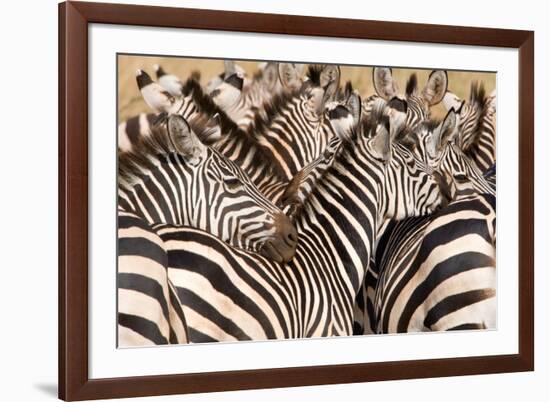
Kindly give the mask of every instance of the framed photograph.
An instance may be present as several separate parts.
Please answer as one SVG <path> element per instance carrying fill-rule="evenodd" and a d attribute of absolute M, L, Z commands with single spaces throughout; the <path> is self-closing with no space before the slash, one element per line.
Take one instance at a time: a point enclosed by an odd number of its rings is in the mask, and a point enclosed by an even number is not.
<path fill-rule="evenodd" d="M 59 397 L 65 401 L 527 371 L 534 369 L 533 260 L 534 204 L 534 32 L 525 31 L 130 5 L 68 2 L 59 5 Z"/>

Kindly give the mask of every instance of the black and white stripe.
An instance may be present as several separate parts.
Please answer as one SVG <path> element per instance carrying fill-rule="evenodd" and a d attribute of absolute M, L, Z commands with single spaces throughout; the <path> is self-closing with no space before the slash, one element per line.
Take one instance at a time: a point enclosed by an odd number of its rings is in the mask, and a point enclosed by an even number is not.
<path fill-rule="evenodd" d="M 167 265 L 167 255 L 164 243 L 145 221 L 135 214 L 119 210 L 118 215 L 118 258 L 117 287 L 118 297 L 117 301 L 118 321 L 118 346 L 122 347 L 131 346 L 142 346 L 158 344 L 170 344 L 187 343 L 187 324 L 175 289 L 168 278 Z"/>
<path fill-rule="evenodd" d="M 295 230 L 286 216 L 260 193 L 245 173 L 235 163 L 224 157 L 217 151 L 203 144 L 190 126 L 181 116 L 174 115 L 167 118 L 166 129 L 153 131 L 151 136 L 143 137 L 131 152 L 119 154 L 119 205 L 126 210 L 135 212 L 149 223 L 168 223 L 195 227 L 206 230 L 233 245 L 262 253 L 278 261 L 285 261 L 292 257 L 296 243 Z M 194 128 L 205 129 L 204 125 L 197 124 Z"/>
<path fill-rule="evenodd" d="M 376 136 L 361 132 L 345 138 L 338 154 L 307 199 L 300 212 L 295 218 L 299 239 L 295 257 L 286 264 L 276 264 L 254 253 L 234 249 L 211 234 L 194 229 L 165 225 L 154 226 L 168 249 L 169 278 L 175 285 L 189 328 L 190 342 L 308 337 L 352 334 L 352 312 L 355 296 L 359 289 L 370 257 L 378 223 L 385 216 L 400 218 L 432 212 L 441 202 L 438 183 L 418 159 L 404 145 L 392 144 L 385 127 L 379 126 Z"/>
<path fill-rule="evenodd" d="M 356 329 L 359 333 L 420 331 L 427 330 L 482 328 L 492 326 L 496 318 L 495 305 L 494 259 L 496 238 L 495 233 L 494 186 L 489 183 L 476 166 L 460 149 L 455 143 L 457 119 L 452 109 L 442 123 L 438 126 L 422 124 L 415 132 L 420 138 L 419 145 L 428 148 L 428 154 L 435 152 L 437 156 L 430 160 L 432 167 L 455 182 L 453 196 L 456 200 L 433 216 L 420 219 L 412 219 L 390 224 L 383 237 L 391 240 L 381 241 L 376 261 L 370 266 L 356 304 Z M 435 310 L 428 312 L 436 299 L 445 302 L 439 306 L 439 320 L 434 320 Z M 458 280 L 453 279 L 444 283 L 440 272 L 461 274 Z M 459 322 L 465 310 L 471 322 Z M 443 307 L 448 309 L 449 317 L 444 318 L 441 314 Z M 473 266 L 472 272 L 462 274 L 461 268 L 467 271 L 469 266 Z M 474 306 L 478 301 L 476 295 L 482 298 L 480 306 Z M 411 307 L 415 308 L 415 319 L 411 314 Z M 422 312 L 432 316 L 422 317 Z M 478 285 L 483 286 L 481 290 L 474 287 Z M 467 299 L 471 305 L 464 304 Z M 460 310 L 460 314 L 454 312 Z"/>
<path fill-rule="evenodd" d="M 460 129 L 459 146 L 477 165 L 482 172 L 490 168 L 496 161 L 496 117 L 495 94 L 487 95 L 483 84 L 476 82 L 471 84 L 470 98 L 468 104 L 449 91 L 445 96 L 444 103 L 448 110 L 452 108 L 460 111 L 460 121 L 459 125 Z"/>
<path fill-rule="evenodd" d="M 495 211 L 492 197 L 474 192 L 459 197 L 445 208 L 430 217 L 411 219 L 399 223 L 389 232 L 382 255 L 375 263 L 379 273 L 374 298 L 375 332 L 382 333 L 496 328 L 496 278 L 494 234 Z"/>

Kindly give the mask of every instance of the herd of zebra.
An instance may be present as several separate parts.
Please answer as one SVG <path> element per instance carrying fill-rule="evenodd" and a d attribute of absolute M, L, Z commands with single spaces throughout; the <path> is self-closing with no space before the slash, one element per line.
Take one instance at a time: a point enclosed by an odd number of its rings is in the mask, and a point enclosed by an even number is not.
<path fill-rule="evenodd" d="M 372 76 L 375 94 L 361 94 L 349 83 L 340 83 L 340 66 L 263 62 L 251 77 L 236 62 L 225 60 L 224 71 L 201 86 L 199 71 L 182 80 L 156 65 L 156 81 L 142 69 L 135 73 L 139 90 L 150 111 L 121 122 L 118 131 L 118 346 L 130 346 L 428 331 L 496 328 L 496 170 L 495 93 L 487 94 L 482 84 L 472 82 L 470 98 L 463 100 L 450 92 L 447 71 L 433 70 L 422 87 L 413 73 L 401 93 L 389 67 L 375 67 Z M 440 120 L 431 117 L 430 108 L 442 102 L 449 112 Z"/>

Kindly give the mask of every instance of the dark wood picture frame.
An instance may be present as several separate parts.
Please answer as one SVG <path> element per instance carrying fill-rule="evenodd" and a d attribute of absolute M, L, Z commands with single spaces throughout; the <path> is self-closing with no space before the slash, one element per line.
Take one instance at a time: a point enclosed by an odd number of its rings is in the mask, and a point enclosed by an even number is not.
<path fill-rule="evenodd" d="M 534 249 L 534 32 L 526 31 L 311 17 L 113 4 L 67 2 L 59 5 L 59 398 L 72 400 L 159 395 L 343 383 L 525 371 L 534 370 Z M 519 150 L 519 335 L 519 354 L 507 355 L 302 367 L 119 378 L 90 379 L 88 373 L 88 46 L 88 26 L 93 23 L 199 29 L 417 42 L 517 48 L 519 52 Z"/>

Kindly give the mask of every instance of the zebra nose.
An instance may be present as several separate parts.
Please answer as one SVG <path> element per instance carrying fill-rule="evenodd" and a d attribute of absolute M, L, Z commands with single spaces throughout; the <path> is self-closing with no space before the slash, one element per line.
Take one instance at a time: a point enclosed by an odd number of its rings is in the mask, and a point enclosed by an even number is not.
<path fill-rule="evenodd" d="M 278 234 L 285 242 L 291 248 L 295 249 L 298 240 L 297 236 L 297 232 L 294 226 L 288 217 L 285 214 L 281 213 L 277 216 L 278 225 L 277 223 L 277 230 Z"/>
<path fill-rule="evenodd" d="M 288 217 L 281 212 L 275 216 L 275 232 L 273 238 L 265 242 L 260 252 L 265 256 L 270 258 L 280 263 L 285 263 L 291 260 L 295 255 L 298 238 L 296 229 Z"/>

